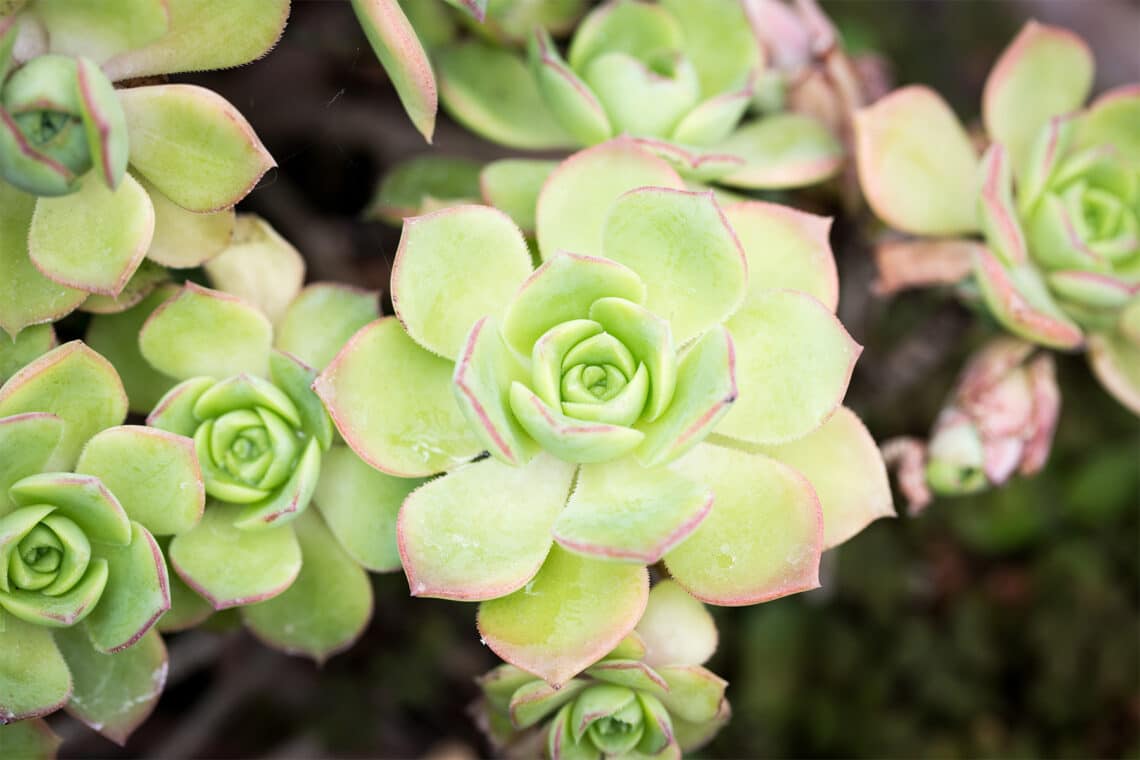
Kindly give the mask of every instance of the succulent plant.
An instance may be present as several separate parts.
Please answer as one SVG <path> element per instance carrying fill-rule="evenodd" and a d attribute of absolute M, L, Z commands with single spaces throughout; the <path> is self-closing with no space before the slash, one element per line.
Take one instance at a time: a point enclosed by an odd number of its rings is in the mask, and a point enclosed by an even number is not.
<path fill-rule="evenodd" d="M 127 413 L 126 393 L 107 360 L 78 341 L 57 347 L 15 373 L 0 390 L 0 723 L 35 718 L 62 707 L 110 738 L 121 743 L 152 709 L 166 678 L 166 652 L 153 626 L 170 606 L 170 586 L 165 562 L 156 537 L 184 530 L 200 520 L 205 497 L 191 440 L 149 428 L 121 425 Z M 44 736 L 41 729 L 20 729 L 21 741 Z"/>
<path fill-rule="evenodd" d="M 6 8 L 0 19 L 0 263 L 7 274 L 0 284 L 0 327 L 14 338 L 25 327 L 58 319 L 92 299 L 97 303 L 131 292 L 133 275 L 152 283 L 157 266 L 143 266 L 144 259 L 171 267 L 194 267 L 221 251 L 234 228 L 233 207 L 274 163 L 245 120 L 231 104 L 209 90 L 185 84 L 133 85 L 123 82 L 162 74 L 239 65 L 264 54 L 280 36 L 288 11 L 288 0 L 249 0 L 203 3 L 190 0 L 122 0 L 93 4 L 32 0 Z"/>
<path fill-rule="evenodd" d="M 618 644 L 642 615 L 649 583 L 644 566 L 663 560 L 676 580 L 701 600 L 719 604 L 750 604 L 815 586 L 819 553 L 892 510 L 881 459 L 858 419 L 840 405 L 859 348 L 834 316 L 838 288 L 824 219 L 758 201 L 720 208 L 710 192 L 689 192 L 671 166 L 625 138 L 578 153 L 556 168 L 543 187 L 535 216 L 542 263 L 535 271 L 521 232 L 502 212 L 479 206 L 458 206 L 406 221 L 391 280 L 395 315 L 362 327 L 314 383 L 346 442 L 367 462 L 385 473 L 408 478 L 440 476 L 411 492 L 399 512 L 399 546 L 412 594 L 482 602 L 479 627 L 488 645 L 506 660 L 558 685 Z"/>
<path fill-rule="evenodd" d="M 942 246 L 938 253 L 969 258 L 976 286 L 989 311 L 1009 332 L 1042 345 L 1065 350 L 1085 348 L 1094 371 L 1106 389 L 1131 410 L 1140 414 L 1140 145 L 1136 138 L 1140 115 L 1140 87 L 1131 85 L 1106 93 L 1084 109 L 1093 81 L 1093 57 L 1085 42 L 1067 30 L 1030 22 L 1007 48 L 989 74 L 982 101 L 983 119 L 990 144 L 980 162 L 968 135 L 946 103 L 934 92 L 918 85 L 897 90 L 857 116 L 858 167 L 866 197 L 878 216 L 896 229 L 922 236 L 982 235 L 986 245 Z M 905 268 L 905 257 L 891 258 L 892 263 Z M 916 283 L 922 277 L 898 276 Z"/>
<path fill-rule="evenodd" d="M 637 627 L 615 649 L 558 689 L 512 665 L 499 666 L 480 679 L 483 698 L 473 710 L 494 745 L 509 757 L 532 757 L 531 746 L 535 737 L 544 743 L 548 758 L 595 758 L 676 757 L 709 741 L 728 719 L 731 710 L 724 696 L 727 683 L 702 666 L 717 648 L 717 629 L 707 610 L 671 580 L 657 584 L 650 593 L 645 612 Z"/>
<path fill-rule="evenodd" d="M 250 630 L 276 647 L 322 659 L 352 643 L 371 615 L 371 590 L 364 568 L 389 571 L 399 566 L 392 525 L 401 498 L 415 484 L 377 474 L 335 441 L 332 422 L 309 387 L 316 373 L 357 328 L 378 315 L 376 295 L 342 286 L 319 284 L 301 290 L 303 267 L 299 254 L 258 218 L 241 216 L 237 226 L 252 228 L 206 267 L 211 281 L 229 293 L 188 283 L 180 288 L 167 284 L 127 311 L 94 317 L 87 336 L 96 346 L 108 346 L 111 360 L 122 368 L 134 409 L 151 409 L 147 424 L 193 438 L 209 502 L 201 523 L 172 537 L 167 551 L 176 572 L 174 609 L 160 624 L 166 631 L 197 624 L 213 610 L 239 607 Z M 315 498 L 320 513 L 308 508 Z"/>
<path fill-rule="evenodd" d="M 526 59 L 511 49 L 472 38 L 440 44 L 433 52 L 443 104 L 460 123 L 489 140 L 523 150 L 563 149 L 598 144 L 619 135 L 631 135 L 675 165 L 688 179 L 742 188 L 779 188 L 813 184 L 836 174 L 842 163 L 842 149 L 829 129 L 811 117 L 785 113 L 742 123 L 764 64 L 764 50 L 751 29 L 739 0 L 612 0 L 593 9 L 576 27 L 564 58 L 545 27 L 539 26 L 530 37 Z"/>
<path fill-rule="evenodd" d="M 1013 474 L 1032 475 L 1042 470 L 1048 458 L 1060 410 L 1060 393 L 1057 386 L 1052 355 L 1027 342 L 1009 336 L 991 340 L 970 358 L 948 401 L 936 421 L 928 444 L 909 438 L 893 439 L 882 444 L 885 460 L 899 465 L 899 483 L 913 514 L 928 506 L 934 495 L 966 495 L 1004 484 Z"/>

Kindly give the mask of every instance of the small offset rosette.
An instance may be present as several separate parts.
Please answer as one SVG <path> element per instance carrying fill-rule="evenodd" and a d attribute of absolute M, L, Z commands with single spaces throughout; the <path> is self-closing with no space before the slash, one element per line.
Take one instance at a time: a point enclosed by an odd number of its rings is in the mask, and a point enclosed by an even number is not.
<path fill-rule="evenodd" d="M 525 756 L 542 746 L 548 758 L 679 758 L 682 752 L 694 751 L 711 739 L 730 717 L 730 708 L 725 696 L 726 682 L 702 666 L 717 648 L 717 630 L 709 612 L 674 582 L 666 580 L 654 586 L 638 628 L 598 661 L 558 689 L 512 665 L 502 665 L 479 679 L 483 697 L 472 710 L 493 745 L 507 756 Z"/>

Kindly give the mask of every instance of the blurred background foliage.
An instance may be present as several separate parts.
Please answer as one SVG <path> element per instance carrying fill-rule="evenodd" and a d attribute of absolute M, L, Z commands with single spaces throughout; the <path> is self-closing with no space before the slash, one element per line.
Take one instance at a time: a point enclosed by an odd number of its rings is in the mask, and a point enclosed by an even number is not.
<path fill-rule="evenodd" d="M 1045 474 L 978 497 L 936 501 L 921 517 L 881 521 L 825 558 L 822 589 L 752 608 L 715 610 L 722 641 L 711 667 L 729 680 L 734 718 L 701 757 L 1140 757 L 1140 424 L 1096 386 L 1079 357 L 1060 357 L 1064 409 L 1052 458 Z M 496 663 L 474 632 L 474 606 L 409 598 L 402 575 L 375 576 L 377 614 L 361 642 L 322 666 L 269 651 L 218 614 L 209 629 L 170 637 L 171 680 L 157 711 L 122 749 L 60 714 L 52 722 L 65 739 L 63 757 L 476 757 L 489 752 L 467 715 L 476 676 Z M 298 0 L 283 41 L 267 59 L 243 69 L 182 78 L 216 89 L 243 110 L 280 164 L 242 206 L 269 219 L 307 255 L 310 279 L 336 279 L 384 291 L 399 230 L 359 218 L 377 181 L 391 164 L 428 149 L 408 122 L 343 1 Z M 922 82 L 942 91 L 965 119 L 976 119 L 982 83 L 993 60 L 1028 16 L 1071 26 L 1092 42 L 1098 61 L 1098 89 L 1140 78 L 1140 5 L 1130 0 L 843 0 L 824 3 L 855 51 L 876 51 L 889 60 L 896 84 Z M 964 359 L 994 329 L 943 292 L 909 293 L 887 302 L 871 297 L 868 216 L 841 215 L 831 195 L 819 191 L 784 199 L 821 213 L 839 214 L 832 237 L 843 278 L 841 316 L 865 347 L 848 398 L 878 439 L 927 433 Z M 505 155 L 441 117 L 435 152 L 487 160 Z M 82 334 L 82 316 L 75 316 L 61 331 Z"/>

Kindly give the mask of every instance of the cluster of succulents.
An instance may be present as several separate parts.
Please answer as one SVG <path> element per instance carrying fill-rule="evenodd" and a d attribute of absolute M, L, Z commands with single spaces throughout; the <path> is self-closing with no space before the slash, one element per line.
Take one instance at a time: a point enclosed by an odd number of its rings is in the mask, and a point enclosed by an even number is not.
<path fill-rule="evenodd" d="M 439 98 L 462 125 L 511 149 L 580 150 L 563 159 L 510 158 L 486 164 L 428 154 L 401 165 L 382 182 L 369 212 L 403 227 L 389 286 L 394 315 L 381 316 L 378 294 L 333 283 L 305 284 L 304 258 L 264 220 L 233 208 L 275 163 L 239 111 L 209 89 L 165 82 L 165 75 L 245 64 L 269 51 L 285 27 L 289 0 L 0 0 L 0 734 L 6 752 L 52 754 L 58 741 L 40 718 L 62 707 L 119 743 L 150 713 L 166 681 L 164 634 L 192 628 L 228 608 L 265 644 L 321 661 L 354 643 L 375 608 L 368 572 L 404 572 L 411 595 L 477 603 L 481 640 L 507 663 L 484 677 L 475 715 L 499 752 L 553 757 L 677 757 L 709 740 L 729 719 L 725 682 L 704 667 L 718 644 L 708 605 L 750 606 L 818 587 L 822 554 L 894 511 L 884 458 L 899 465 L 900 489 L 916 512 L 936 495 L 972 493 L 1043 468 L 1061 407 L 1049 348 L 1086 348 L 1105 387 L 1140 414 L 1140 90 L 1123 87 L 1086 107 L 1093 61 L 1082 41 L 1065 31 L 1031 23 L 990 74 L 983 103 L 990 144 L 980 161 L 967 132 L 932 90 L 908 87 L 863 107 L 882 88 L 847 55 L 815 0 L 612 0 L 591 9 L 586 2 L 352 0 L 351 7 L 415 126 L 430 141 Z M 857 168 L 869 206 L 892 227 L 921 239 L 890 240 L 880 251 L 884 290 L 933 282 L 962 284 L 1014 335 L 989 342 L 968 364 L 929 437 L 877 443 L 844 400 L 861 348 L 840 321 L 830 219 L 756 198 L 756 192 L 818 183 Z M 53 323 L 80 309 L 81 318 L 82 340 L 59 343 Z"/>
<path fill-rule="evenodd" d="M 1108 92 L 1086 106 L 1094 75 L 1093 56 L 1086 42 L 1065 29 L 1030 22 L 1002 54 L 986 80 L 982 103 L 987 146 L 980 160 L 971 137 L 939 94 L 919 85 L 900 89 L 858 113 L 856 120 L 858 168 L 866 198 L 877 215 L 893 228 L 917 236 L 941 238 L 929 253 L 941 263 L 924 271 L 923 252 L 896 242 L 890 266 L 903 270 L 890 278 L 917 284 L 930 279 L 972 277 L 972 288 L 994 318 L 1013 334 L 1040 345 L 1063 350 L 1086 349 L 1091 366 L 1106 389 L 1131 410 L 1140 415 L 1140 143 L 1136 142 L 1140 113 L 1140 89 L 1134 84 Z M 980 235 L 985 244 L 969 243 L 952 236 Z"/>

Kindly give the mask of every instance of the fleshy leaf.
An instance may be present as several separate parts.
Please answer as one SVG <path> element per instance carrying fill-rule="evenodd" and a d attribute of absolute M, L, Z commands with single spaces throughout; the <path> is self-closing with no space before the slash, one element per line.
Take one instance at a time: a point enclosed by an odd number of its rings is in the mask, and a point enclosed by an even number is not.
<path fill-rule="evenodd" d="M 1094 68 L 1093 56 L 1088 46 L 1079 36 L 1063 28 L 1040 24 L 1030 20 L 1005 50 L 991 71 L 985 85 L 982 104 L 983 120 L 990 137 L 1009 148 L 1015 173 L 1019 175 L 1026 167 L 1034 139 L 1050 118 L 1077 110 L 1084 102 L 1092 87 Z"/>
<path fill-rule="evenodd" d="M 629 190 L 648 185 L 681 189 L 684 184 L 677 172 L 666 162 L 641 148 L 630 138 L 619 138 L 575 154 L 565 161 L 549 176 L 538 197 L 536 213 L 536 235 L 542 258 L 551 258 L 559 251 L 570 251 L 582 254 L 602 255 L 602 227 L 615 200 Z"/>
<path fill-rule="evenodd" d="M 483 602 L 478 612 L 478 627 L 488 646 L 503 659 L 542 678 L 554 687 L 565 684 L 578 672 L 607 653 L 632 630 L 644 609 L 648 595 L 648 574 L 643 566 L 594 560 L 576 555 L 553 546 L 541 570 L 526 587 L 508 596 Z"/>
<path fill-rule="evenodd" d="M 663 7 L 646 3 L 615 2 L 596 8 L 578 26 L 568 52 L 569 63 L 575 70 L 582 71 L 593 59 L 612 52 L 620 52 L 641 59 L 649 59 L 656 53 L 675 50 L 681 47 L 685 35 L 677 20 Z"/>
<path fill-rule="evenodd" d="M 979 248 L 975 253 L 975 276 L 981 292 L 994 317 L 1014 334 L 1050 347 L 1065 349 L 1075 348 L 1084 341 L 1080 330 L 1056 304 L 1037 270 L 1027 265 L 1007 269 L 995 255 L 985 248 Z"/>
<path fill-rule="evenodd" d="M 574 679 L 557 689 L 540 680 L 532 680 L 520 686 L 511 696 L 508 707 L 512 725 L 520 731 L 536 724 L 552 712 L 576 697 L 589 682 L 581 679 Z"/>
<path fill-rule="evenodd" d="M 590 145 L 602 142 L 613 135 L 613 129 L 605 111 L 592 90 L 563 60 L 546 29 L 537 28 L 529 44 L 530 64 L 540 93 L 549 110 L 565 129 L 581 144 Z"/>
<path fill-rule="evenodd" d="M 317 373 L 291 355 L 275 350 L 270 357 L 270 376 L 276 385 L 289 399 L 295 405 L 300 424 L 300 429 L 317 440 L 322 450 L 327 451 L 333 443 L 334 427 L 332 421 L 320 400 L 310 388 Z"/>
<path fill-rule="evenodd" d="M 416 128 L 430 144 L 434 130 L 438 101 L 435 79 L 430 61 L 415 31 L 396 0 L 352 0 L 353 10 L 371 46 L 391 80 L 405 109 Z"/>
<path fill-rule="evenodd" d="M 78 192 L 54 198 L 39 198 L 28 234 L 28 250 L 33 263 L 47 277 L 67 286 L 112 296 L 120 293 L 146 253 L 154 230 L 154 212 L 145 191 L 132 177 L 126 176 L 117 190 L 111 191 L 94 172 L 82 178 Z"/>
<path fill-rule="evenodd" d="M 694 64 L 700 80 L 700 89 L 703 95 L 711 96 L 742 86 L 752 72 L 759 70 L 763 65 L 763 52 L 750 27 L 740 3 L 735 0 L 665 0 L 659 4 L 675 17 L 684 32 L 680 50 Z"/>
<path fill-rule="evenodd" d="M 510 301 L 503 319 L 502 333 L 507 342 L 523 356 L 529 356 L 537 340 L 551 328 L 570 320 L 585 318 L 592 304 L 600 298 L 616 297 L 639 303 L 645 300 L 645 287 L 635 271 L 609 259 L 561 252 L 551 257 L 530 276 Z"/>
<path fill-rule="evenodd" d="M 131 521 L 112 493 L 95 477 L 64 473 L 41 473 L 26 477 L 12 485 L 8 491 L 12 499 L 19 506 L 49 505 L 55 508 L 57 514 L 63 515 L 75 523 L 89 540 L 114 546 L 126 546 L 132 539 Z"/>
<path fill-rule="evenodd" d="M 72 679 L 67 666 L 55 642 L 50 629 L 28 623 L 12 616 L 5 615 L 0 632 L 0 686 L 0 721 L 6 722 L 23 720 L 51 713 L 63 706 L 72 692 Z"/>
<path fill-rule="evenodd" d="M 380 472 L 364 463 L 353 451 L 344 446 L 335 446 L 322 457 L 321 475 L 314 493 L 314 501 L 329 528 L 352 558 L 367 569 L 376 572 L 389 572 L 400 568 L 400 558 L 397 543 L 397 514 L 406 497 L 425 481 L 417 478 L 399 478 Z"/>
<path fill-rule="evenodd" d="M 232 208 L 206 214 L 190 212 L 170 200 L 157 188 L 140 177 L 139 182 L 147 192 L 154 210 L 155 220 L 153 237 L 146 257 L 165 266 L 175 268 L 185 268 L 196 267 L 220 254 L 229 244 L 234 234 L 235 214 Z"/>
<path fill-rule="evenodd" d="M 645 308 L 669 321 L 674 340 L 680 344 L 723 321 L 736 310 L 746 293 L 748 276 L 747 264 L 740 244 L 711 193 L 698 193 L 657 188 L 642 188 L 625 194 L 614 204 L 604 224 L 602 234 L 603 252 L 606 257 L 627 266 L 640 276 L 646 287 Z"/>
<path fill-rule="evenodd" d="M 302 559 L 301 571 L 294 583 L 280 595 L 243 609 L 243 618 L 253 632 L 273 647 L 291 654 L 303 654 L 320 662 L 351 645 L 363 631 L 372 613 L 372 591 L 367 574 L 344 550 L 318 516 L 310 510 L 295 523 Z"/>
<path fill-rule="evenodd" d="M 304 260 L 298 251 L 261 218 L 251 214 L 238 215 L 230 245 L 219 255 L 205 263 L 205 270 L 215 288 L 236 296 L 257 307 L 275 324 L 281 320 L 290 303 L 300 291 L 304 280 L 305 268 Z"/>
<path fill-rule="evenodd" d="M 144 258 L 118 294 L 114 296 L 92 293 L 81 304 L 80 309 L 91 314 L 116 314 L 126 311 L 139 303 L 161 285 L 170 284 L 170 273 L 165 267 Z"/>
<path fill-rule="evenodd" d="M 992 251 L 1008 265 L 1021 264 L 1027 260 L 1026 241 L 1013 204 L 1013 178 L 1006 150 L 1002 144 L 996 143 L 988 148 L 982 159 L 981 170 L 981 188 L 979 212 L 983 234 Z"/>
<path fill-rule="evenodd" d="M 57 345 L 55 333 L 51 325 L 36 325 L 23 330 L 14 338 L 0 333 L 0 385 L 21 368 Z"/>
<path fill-rule="evenodd" d="M 1105 93 L 1098 97 L 1085 113 L 1080 117 L 1076 137 L 1076 145 L 1080 148 L 1110 144 L 1127 160 L 1140 163 L 1140 137 L 1134 125 L 1140 121 L 1140 85 L 1126 85 Z"/>
<path fill-rule="evenodd" d="M 380 316 L 377 293 L 334 283 L 315 283 L 305 287 L 289 306 L 277 327 L 275 347 L 291 354 L 318 370 L 328 365 L 339 350 L 358 329 Z"/>
<path fill-rule="evenodd" d="M 171 607 L 156 623 L 156 629 L 162 633 L 179 632 L 199 625 L 214 613 L 213 606 L 192 589 L 175 573 L 170 573 L 168 579 L 170 583 Z M 164 549 L 164 554 L 168 555 L 168 541 Z"/>
<path fill-rule="evenodd" d="M 205 497 L 197 458 L 190 439 L 150 427 L 120 426 L 104 430 L 89 440 L 83 450 L 76 466 L 76 472 L 98 477 L 115 495 L 129 517 L 157 535 L 177 534 L 186 531 L 200 519 L 204 508 Z"/>
<path fill-rule="evenodd" d="M 725 215 L 740 241 L 748 262 L 749 298 L 759 296 L 764 289 L 786 289 L 802 291 L 814 297 L 834 312 L 838 304 L 839 286 L 835 260 L 828 240 L 832 219 L 810 214 L 782 205 L 760 201 L 746 201 L 723 208 Z"/>
<path fill-rule="evenodd" d="M 752 100 L 752 88 L 747 87 L 736 91 L 724 93 L 698 104 L 678 123 L 672 132 L 672 139 L 684 144 L 693 145 L 709 145 L 723 143 L 732 133 Z"/>
<path fill-rule="evenodd" d="M 0 471 L 0 517 L 7 513 L 12 503 L 8 492 L 12 484 L 26 477 L 42 472 L 50 461 L 64 435 L 64 423 L 59 417 L 44 413 L 26 413 L 0 418 L 0 462 L 4 463 Z"/>
<path fill-rule="evenodd" d="M 673 717 L 693 722 L 701 722 L 713 719 L 721 708 L 727 683 L 722 679 L 704 668 L 696 665 L 670 665 L 659 668 L 659 672 L 669 686 L 668 692 L 657 695 Z"/>
<path fill-rule="evenodd" d="M 109 360 L 119 374 L 129 399 L 130 411 L 140 414 L 146 414 L 155 407 L 166 392 L 175 385 L 175 381 L 152 367 L 143 357 L 139 349 L 138 336 L 143 324 L 155 309 L 179 290 L 173 284 L 167 284 L 154 290 L 136 305 L 122 312 L 111 314 L 98 314 L 92 317 L 85 339 L 89 346 Z"/>
<path fill-rule="evenodd" d="M 406 500 L 399 516 L 399 546 L 412 595 L 464 600 L 484 600 L 505 596 L 527 584 L 539 569 L 552 543 L 551 530 L 569 495 L 574 467 L 549 456 L 539 456 L 523 467 L 506 465 L 492 458 L 464 466 L 415 490 Z"/>
<path fill-rule="evenodd" d="M 664 558 L 673 579 L 698 599 L 711 604 L 734 606 L 754 604 L 817 587 L 823 528 L 820 503 L 808 480 L 786 465 L 764 456 L 703 444 L 677 463 L 677 468 L 711 484 L 716 498 L 715 508 L 692 535 Z"/>
<path fill-rule="evenodd" d="M 835 175 L 842 167 L 844 156 L 842 145 L 820 121 L 808 116 L 790 113 L 783 113 L 765 117 L 742 126 L 714 147 L 717 152 L 735 155 L 745 160 L 745 166 L 719 179 L 721 183 L 734 187 L 754 189 L 772 189 L 800 187 L 821 182 Z"/>
<path fill-rule="evenodd" d="M 475 456 L 483 449 L 454 400 L 452 388 L 453 364 L 427 351 L 412 340 L 395 318 L 387 317 L 361 328 L 316 380 L 313 387 L 326 406 L 343 438 L 365 462 L 387 473 L 403 477 L 425 477 L 450 468 Z"/>
<path fill-rule="evenodd" d="M 443 202 L 475 203 L 479 196 L 479 180 L 481 164 L 470 159 L 448 156 L 429 154 L 417 155 L 398 163 L 386 171 L 364 214 L 368 218 L 378 218 L 398 226 L 404 218 L 425 213 L 427 204 Z"/>
<path fill-rule="evenodd" d="M 676 387 L 669 406 L 657 420 L 639 427 L 645 434 L 645 440 L 636 452 L 638 458 L 645 466 L 658 466 L 672 461 L 690 449 L 711 432 L 738 399 L 738 379 L 736 351 L 732 337 L 727 329 L 719 327 L 704 333 L 686 352 L 678 365 Z"/>
<path fill-rule="evenodd" d="M 552 408 L 532 391 L 521 383 L 515 381 L 510 388 L 510 405 L 516 420 L 546 451 L 568 462 L 584 463 L 606 461 L 620 457 L 636 448 L 644 438 L 643 433 L 625 426 L 579 420 L 567 416 Z"/>
<path fill-rule="evenodd" d="M 518 287 L 531 272 L 531 259 L 523 236 L 507 215 L 496 210 L 481 206 L 459 206 L 406 220 L 392 273 L 392 298 L 395 311 L 411 337 L 424 348 L 450 359 L 458 357 L 470 328 L 482 317 L 500 315 Z"/>
<path fill-rule="evenodd" d="M 935 91 L 919 86 L 908 86 L 891 93 L 871 106 L 856 112 L 854 119 L 857 165 L 861 185 L 870 206 L 880 218 L 897 229 L 921 235 L 946 235 L 975 232 L 978 228 L 977 192 L 978 161 L 967 133 L 945 101 Z"/>
<path fill-rule="evenodd" d="M 55 758 L 62 740 L 43 719 L 30 718 L 0 726 L 0 745 L 9 756 L 16 758 Z M 0 705 L 0 717 L 3 717 L 3 709 Z"/>
<path fill-rule="evenodd" d="M 148 417 L 147 424 L 153 427 L 187 437 L 193 437 L 200 424 L 194 413 L 194 408 L 199 398 L 217 383 L 210 377 L 198 377 L 180 383 L 165 394 Z"/>
<path fill-rule="evenodd" d="M 435 61 L 439 78 L 439 95 L 448 112 L 459 122 L 480 136 L 502 145 L 525 150 L 543 150 L 563 148 L 573 145 L 575 141 L 558 123 L 550 113 L 525 62 L 512 53 L 477 41 L 472 41 L 439 50 Z"/>
<path fill-rule="evenodd" d="M 503 340 L 496 323 L 488 318 L 483 318 L 474 325 L 456 365 L 454 379 L 455 399 L 476 433 L 493 456 L 508 464 L 523 464 L 532 456 L 536 447 L 510 412 L 509 390 L 513 382 L 527 380 L 528 373 Z"/>
<path fill-rule="evenodd" d="M 1123 405 L 1140 416 L 1140 349 L 1121 335 L 1116 333 L 1090 335 L 1088 343 L 1090 364 L 1095 374 L 1107 391 Z"/>
<path fill-rule="evenodd" d="M 261 57 L 276 43 L 284 28 L 289 11 L 289 0 L 166 0 L 170 18 L 169 30 L 164 36 L 147 46 L 126 51 L 105 62 L 103 69 L 115 80 L 170 73 L 228 68 L 246 63 Z"/>
<path fill-rule="evenodd" d="M 668 322 L 631 301 L 622 298 L 606 297 L 594 301 L 590 306 L 589 317 L 617 339 L 629 350 L 635 361 L 646 366 L 651 383 L 641 419 L 647 422 L 653 422 L 665 411 L 674 395 L 677 377 L 676 352 Z"/>
<path fill-rule="evenodd" d="M 682 542 L 705 518 L 713 504 L 713 494 L 700 480 L 695 481 L 668 468 L 645 468 L 632 459 L 627 458 L 603 464 L 582 465 L 574 491 L 553 527 L 554 538 L 566 549 L 588 556 L 653 564 L 672 548 Z"/>
<path fill-rule="evenodd" d="M 593 58 L 583 71 L 585 80 L 604 106 L 614 131 L 639 136 L 663 137 L 671 135 L 684 116 L 693 109 L 699 99 L 699 82 L 691 63 L 678 54 L 667 55 L 663 52 L 656 65 L 652 68 L 640 59 L 621 52 L 608 52 Z"/>
<path fill-rule="evenodd" d="M 22 620 L 46 627 L 63 628 L 75 625 L 91 613 L 104 589 L 108 575 L 107 561 L 101 559 L 92 559 L 80 581 L 69 590 L 56 596 L 50 596 L 37 592 L 22 590 L 14 590 L 0 597 L 0 609 Z"/>
<path fill-rule="evenodd" d="M 536 209 L 538 196 L 545 181 L 559 164 L 553 161 L 522 159 L 504 159 L 488 163 L 478 175 L 482 201 L 507 213 L 521 230 L 533 235 L 536 225 Z"/>
<path fill-rule="evenodd" d="M 700 665 L 707 661 L 715 651 L 718 643 L 718 633 L 711 615 L 706 608 L 674 581 L 666 579 L 656 584 L 651 590 L 646 610 L 635 629 L 645 643 L 646 651 L 644 659 L 647 664 L 654 667 L 669 665 Z"/>
<path fill-rule="evenodd" d="M 178 379 L 206 376 L 221 378 L 245 372 L 260 376 L 266 375 L 273 330 L 267 318 L 253 306 L 231 295 L 204 288 L 190 282 L 176 295 L 159 306 L 144 323 L 139 335 L 139 345 L 142 356 L 158 370 Z"/>
<path fill-rule="evenodd" d="M 45 412 L 58 416 L 65 424 L 63 437 L 47 469 L 69 470 L 78 457 L 82 445 L 99 430 L 122 423 L 127 414 L 127 398 L 121 383 L 112 366 L 101 356 L 79 341 L 72 341 L 54 349 L 25 367 L 0 387 L 0 417 L 33 412 Z"/>
<path fill-rule="evenodd" d="M 82 303 L 87 296 L 86 291 L 63 286 L 47 278 L 34 267 L 28 255 L 28 235 L 37 199 L 5 182 L 0 182 L 0 270 L 5 274 L 0 280 L 0 329 L 15 337 L 26 326 L 55 320 L 71 312 Z"/>
<path fill-rule="evenodd" d="M 785 444 L 759 448 L 761 452 L 796 469 L 810 481 L 820 500 L 824 525 L 824 548 L 832 548 L 855 536 L 872 521 L 895 515 L 887 473 L 876 443 L 857 416 L 849 408 L 841 407 L 821 427 L 804 437 Z"/>
<path fill-rule="evenodd" d="M 862 350 L 835 316 L 821 303 L 802 292 L 783 290 L 756 293 L 728 322 L 736 352 L 736 376 L 740 395 L 716 432 L 756 443 L 776 443 L 799 438 L 820 426 L 840 404 L 845 394 L 854 364 Z"/>
<path fill-rule="evenodd" d="M 162 553 L 154 537 L 136 522 L 132 524 L 131 543 L 121 547 L 103 547 L 99 550 L 108 562 L 108 579 L 98 604 L 86 620 L 86 627 L 92 644 L 101 652 L 114 653 L 134 645 L 170 607 L 169 585 L 166 564 Z"/>
<path fill-rule="evenodd" d="M 662 678 L 650 667 L 646 663 L 635 660 L 625 660 L 614 658 L 607 658 L 584 671 L 589 675 L 601 681 L 638 690 L 657 691 L 664 690 L 668 688 Z"/>
<path fill-rule="evenodd" d="M 150 632 L 129 648 L 114 654 L 104 654 L 93 648 L 81 626 L 57 632 L 56 639 L 74 679 L 74 689 L 66 709 L 72 715 L 121 746 L 139 725 L 150 715 L 165 685 L 168 665 L 166 648 L 157 632 Z"/>
<path fill-rule="evenodd" d="M 167 31 L 168 20 L 166 3 L 159 0 L 114 0 L 93 4 L 65 0 L 35 4 L 34 13 L 45 29 L 50 40 L 52 52 L 75 56 L 86 56 L 101 62 L 119 53 L 152 43 Z"/>
<path fill-rule="evenodd" d="M 292 526 L 288 525 L 265 530 L 247 531 L 236 528 L 233 524 L 242 511 L 241 506 L 210 502 L 201 521 L 189 531 L 175 537 L 170 544 L 169 558 L 173 567 L 187 584 L 219 610 L 262 601 L 280 594 L 294 582 L 301 568 L 301 550 Z"/>
<path fill-rule="evenodd" d="M 127 130 L 124 113 L 112 84 L 89 58 L 76 58 L 76 81 L 82 119 L 88 140 L 89 151 L 95 166 L 95 170 L 108 188 L 117 189 L 126 172 L 128 160 Z M 159 4 L 152 0 L 140 0 L 153 8 Z M 137 29 L 138 17 L 131 17 L 131 27 Z M 57 40 L 52 37 L 53 50 L 59 50 L 55 46 Z"/>
<path fill-rule="evenodd" d="M 128 120 L 131 166 L 177 205 L 194 212 L 213 212 L 230 207 L 245 196 L 274 162 L 243 116 L 225 99 L 209 90 L 193 85 L 172 84 L 138 87 L 118 91 Z"/>

